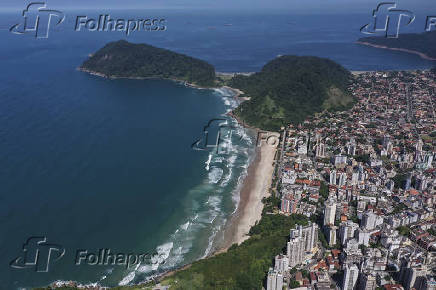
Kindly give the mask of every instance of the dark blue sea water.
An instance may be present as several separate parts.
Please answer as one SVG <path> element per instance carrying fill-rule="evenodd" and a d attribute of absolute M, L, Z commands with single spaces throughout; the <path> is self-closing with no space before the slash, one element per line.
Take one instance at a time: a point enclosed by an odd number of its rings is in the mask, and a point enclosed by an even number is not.
<path fill-rule="evenodd" d="M 221 91 L 192 89 L 170 81 L 148 80 L 106 80 L 75 70 L 88 56 L 109 41 L 124 39 L 152 44 L 206 60 L 222 72 L 257 71 L 268 61 L 281 54 L 312 55 L 331 58 L 351 70 L 411 69 L 432 67 L 433 63 L 412 55 L 360 46 L 354 43 L 361 35 L 358 29 L 369 21 L 370 11 L 358 14 L 325 14 L 260 13 L 162 10 L 132 11 L 100 11 L 121 17 L 164 17 L 167 21 L 167 32 L 136 32 L 128 37 L 116 32 L 74 32 L 75 15 L 97 15 L 88 11 L 67 11 L 67 19 L 64 25 L 51 32 L 49 39 L 37 40 L 28 35 L 13 35 L 6 29 L 20 21 L 20 13 L 1 14 L 0 25 L 0 288 L 8 289 L 46 285 L 55 280 L 75 280 L 85 283 L 99 282 L 105 286 L 139 282 L 154 273 L 198 259 L 211 252 L 214 238 L 237 205 L 237 190 L 252 155 L 253 146 L 245 131 L 239 128 L 230 153 L 223 158 L 208 152 L 192 150 L 191 143 L 202 136 L 203 128 L 210 119 L 221 117 L 236 104 L 228 93 Z M 46 236 L 49 242 L 66 248 L 65 257 L 51 264 L 49 273 L 37 273 L 32 269 L 11 269 L 8 262 L 21 255 L 23 243 L 31 236 Z M 96 252 L 103 247 L 121 253 L 157 252 L 162 265 L 158 268 L 143 264 L 128 270 L 120 266 L 75 266 L 74 261 L 77 248 Z M 224 163 L 224 172 L 204 168 L 210 157 L 212 163 Z"/>

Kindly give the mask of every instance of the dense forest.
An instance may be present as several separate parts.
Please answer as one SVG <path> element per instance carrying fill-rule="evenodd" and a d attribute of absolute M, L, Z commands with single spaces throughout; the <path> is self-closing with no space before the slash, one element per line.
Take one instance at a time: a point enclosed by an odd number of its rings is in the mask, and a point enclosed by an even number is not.
<path fill-rule="evenodd" d="M 209 87 L 215 85 L 215 70 L 213 66 L 204 61 L 164 49 L 144 44 L 133 44 L 123 40 L 115 42 L 111 42 L 98 51 L 82 64 L 81 69 L 98 73 L 111 77 L 144 78 L 150 77 L 174 79 L 186 81 L 196 85 Z"/>
<path fill-rule="evenodd" d="M 381 36 L 368 37 L 362 38 L 357 41 L 362 42 L 366 42 L 371 44 L 385 46 L 391 48 L 398 48 L 411 50 L 419 52 L 424 54 L 432 58 L 436 58 L 436 31 L 430 31 L 432 32 L 416 33 L 402 34 L 397 38 L 388 38 Z"/>
<path fill-rule="evenodd" d="M 233 112 L 249 125 L 266 130 L 277 130 L 289 123 L 300 123 L 308 116 L 325 109 L 334 110 L 347 109 L 353 102 L 353 98 L 348 94 L 347 87 L 351 78 L 351 73 L 338 64 L 330 60 L 316 57 L 281 56 L 271 61 L 264 66 L 261 71 L 250 76 L 238 75 L 229 81 L 229 86 L 242 90 L 250 100 L 243 103 Z"/>

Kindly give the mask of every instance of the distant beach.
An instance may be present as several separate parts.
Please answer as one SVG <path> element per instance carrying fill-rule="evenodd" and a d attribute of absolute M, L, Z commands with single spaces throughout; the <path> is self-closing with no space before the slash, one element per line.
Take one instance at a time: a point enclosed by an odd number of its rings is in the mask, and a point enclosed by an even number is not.
<path fill-rule="evenodd" d="M 433 58 L 423 53 L 417 51 L 401 48 L 394 48 L 381 45 L 371 44 L 373 43 L 365 42 L 358 41 L 355 43 L 368 46 L 376 48 L 386 49 L 395 51 L 399 51 L 408 53 L 415 54 L 426 60 L 436 61 L 436 58 Z"/>

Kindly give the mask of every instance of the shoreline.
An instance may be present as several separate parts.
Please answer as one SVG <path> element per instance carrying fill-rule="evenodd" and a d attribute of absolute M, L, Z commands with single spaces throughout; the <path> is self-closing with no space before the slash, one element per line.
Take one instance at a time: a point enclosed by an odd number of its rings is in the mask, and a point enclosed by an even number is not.
<path fill-rule="evenodd" d="M 243 180 L 241 189 L 239 191 L 239 202 L 235 211 L 230 217 L 223 230 L 223 237 L 222 241 L 217 241 L 215 248 L 206 258 L 226 251 L 234 243 L 240 244 L 249 237 L 248 233 L 250 229 L 256 222 L 260 220 L 263 207 L 262 198 L 269 196 L 269 190 L 272 180 L 274 157 L 277 149 L 264 143 L 261 146 L 255 149 L 254 158 L 248 167 L 247 174 Z M 135 79 L 139 80 L 150 79 L 162 79 L 174 81 L 187 84 L 191 87 L 199 89 L 216 89 L 213 87 L 209 88 L 205 88 L 176 79 L 168 79 L 156 77 L 124 77 L 110 76 L 83 68 L 79 66 L 78 70 L 96 76 L 111 79 Z M 253 129 L 257 135 L 259 129 L 248 125 L 231 111 L 227 115 L 236 120 L 239 125 L 246 129 Z M 241 103 L 249 98 L 239 97 L 245 93 L 238 89 L 227 86 L 221 86 L 234 92 L 233 98 L 238 99 Z M 169 274 L 164 272 L 161 277 L 167 276 Z M 187 267 L 189 264 L 180 267 L 181 269 Z M 170 272 L 178 271 L 176 269 Z"/>
<path fill-rule="evenodd" d="M 216 87 L 204 87 L 191 83 L 188 82 L 184 80 L 172 78 L 166 78 L 155 76 L 157 77 L 124 77 L 118 76 L 108 75 L 87 69 L 82 67 L 79 67 L 75 70 L 90 74 L 91 75 L 112 80 L 120 79 L 137 80 L 164 80 L 173 81 L 177 83 L 182 84 L 188 87 L 199 89 L 213 89 Z M 234 91 L 236 89 L 230 88 Z"/>
<path fill-rule="evenodd" d="M 272 181 L 272 177 L 274 169 L 274 159 L 277 148 L 264 143 L 261 146 L 256 148 L 254 159 L 249 166 L 247 171 L 247 175 L 244 179 L 242 187 L 239 193 L 240 199 L 236 212 L 233 214 L 225 228 L 224 235 L 224 240 L 221 249 L 217 249 L 216 254 L 224 252 L 234 244 L 240 244 L 249 238 L 248 234 L 250 230 L 261 218 L 264 205 L 262 199 L 270 195 L 269 191 Z"/>
<path fill-rule="evenodd" d="M 271 186 L 274 169 L 274 159 L 277 148 L 262 142 L 261 146 L 255 148 L 253 158 L 248 167 L 246 175 L 243 179 L 242 185 L 236 194 L 239 194 L 239 201 L 233 214 L 230 215 L 224 226 L 221 234 L 219 238 L 215 240 L 213 250 L 205 257 L 201 258 L 196 261 L 208 258 L 226 252 L 234 244 L 240 244 L 249 238 L 248 234 L 250 230 L 261 218 L 264 205 L 262 199 L 270 195 L 269 190 Z M 244 94 L 241 90 L 227 86 L 204 88 L 181 80 L 156 77 L 122 77 L 110 76 L 79 67 L 77 70 L 96 76 L 109 79 L 134 79 L 138 80 L 155 79 L 161 79 L 173 81 L 184 84 L 186 86 L 198 89 L 208 89 L 225 88 L 233 92 L 233 97 L 241 103 L 250 99 L 240 96 Z M 189 268 L 192 262 L 161 273 L 147 281 L 141 282 L 136 285 L 142 285 L 154 281 L 157 283 L 179 271 Z M 254 131 L 256 137 L 260 129 L 248 125 L 231 111 L 225 114 L 236 120 L 236 122 L 246 130 L 250 129 Z"/>
<path fill-rule="evenodd" d="M 418 51 L 401 48 L 390 47 L 382 45 L 373 44 L 369 42 L 361 41 L 357 41 L 355 42 L 356 44 L 365 45 L 371 47 L 385 49 L 396 51 L 404 52 L 417 55 L 424 59 L 434 61 L 436 61 L 436 58 L 431 57 L 427 55 L 424 53 Z"/>

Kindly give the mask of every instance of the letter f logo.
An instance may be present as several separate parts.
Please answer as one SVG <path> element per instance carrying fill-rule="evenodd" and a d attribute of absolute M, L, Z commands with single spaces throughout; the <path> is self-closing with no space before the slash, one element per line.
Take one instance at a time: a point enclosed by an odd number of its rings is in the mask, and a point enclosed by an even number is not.
<path fill-rule="evenodd" d="M 385 3 L 380 3 L 377 7 L 377 9 L 373 10 L 373 17 L 372 22 L 363 26 L 360 31 L 365 34 L 369 34 L 384 33 L 387 38 L 398 38 L 401 25 L 406 26 L 412 23 L 415 19 L 415 15 L 411 11 L 405 10 L 396 9 L 396 3 L 392 2 Z M 402 18 L 407 18 L 408 20 L 406 24 L 402 23 Z"/>
<path fill-rule="evenodd" d="M 17 34 L 34 33 L 36 38 L 48 38 L 51 23 L 53 16 L 57 18 L 55 25 L 61 24 L 65 20 L 65 15 L 60 11 L 47 9 L 46 3 L 42 2 L 34 2 L 29 4 L 22 14 L 23 18 L 23 22 L 16 24 L 10 28 L 10 32 Z"/>
<path fill-rule="evenodd" d="M 37 272 L 48 272 L 50 263 L 58 260 L 62 258 L 65 254 L 65 250 L 62 246 L 54 244 L 47 244 L 47 237 L 30 237 L 23 246 L 21 255 L 10 262 L 10 267 L 17 269 L 21 269 L 32 268 Z"/>

